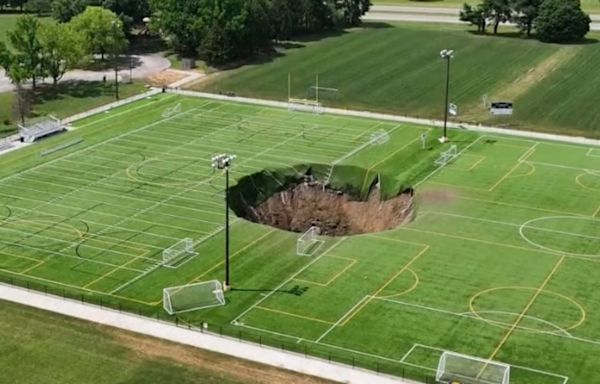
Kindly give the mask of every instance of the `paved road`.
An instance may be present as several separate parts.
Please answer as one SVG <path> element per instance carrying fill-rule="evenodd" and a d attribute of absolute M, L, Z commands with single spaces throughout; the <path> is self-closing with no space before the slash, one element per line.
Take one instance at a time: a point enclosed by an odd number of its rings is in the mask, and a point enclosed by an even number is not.
<path fill-rule="evenodd" d="M 132 71 L 132 75 L 134 79 L 143 79 L 169 68 L 170 64 L 169 60 L 158 54 L 150 54 L 152 55 L 132 56 L 132 60 L 134 67 Z M 98 71 L 74 70 L 66 73 L 61 81 L 101 81 L 105 75 L 109 80 L 114 78 L 114 70 Z M 10 81 L 5 75 L 5 71 L 0 69 L 0 92 L 12 91 L 13 86 Z M 129 62 L 127 58 L 121 67 L 120 76 L 129 78 Z M 52 79 L 46 79 L 46 83 L 51 83 Z"/>
<path fill-rule="evenodd" d="M 365 15 L 364 19 L 370 21 L 398 21 L 421 22 L 460 24 L 465 24 L 458 19 L 460 10 L 459 8 L 441 8 L 406 6 L 375 5 L 371 7 L 371 11 Z M 592 21 L 590 28 L 593 31 L 600 31 L 600 14 L 590 14 Z"/>

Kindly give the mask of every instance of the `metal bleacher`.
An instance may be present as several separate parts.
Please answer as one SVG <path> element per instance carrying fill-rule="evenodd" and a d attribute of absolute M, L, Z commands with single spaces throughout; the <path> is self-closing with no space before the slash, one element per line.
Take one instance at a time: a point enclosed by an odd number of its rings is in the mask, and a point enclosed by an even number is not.
<path fill-rule="evenodd" d="M 60 120 L 52 116 L 50 116 L 44 120 L 40 121 L 29 126 L 19 125 L 19 129 L 21 137 L 21 140 L 25 143 L 31 143 L 39 139 L 56 133 L 61 132 L 66 130 L 66 126 L 62 124 Z"/>

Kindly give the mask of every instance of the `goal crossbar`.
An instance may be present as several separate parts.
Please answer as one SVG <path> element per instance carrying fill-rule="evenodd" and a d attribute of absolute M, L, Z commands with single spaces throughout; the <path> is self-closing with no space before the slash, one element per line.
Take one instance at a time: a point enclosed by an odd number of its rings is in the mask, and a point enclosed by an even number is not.
<path fill-rule="evenodd" d="M 323 111 L 322 104 L 316 100 L 308 99 L 288 98 L 288 111 L 297 111 L 312 112 L 320 115 Z"/>
<path fill-rule="evenodd" d="M 194 241 L 190 238 L 185 238 L 170 247 L 163 250 L 162 257 L 162 266 L 169 268 L 177 268 L 181 262 L 189 257 L 195 256 L 199 254 L 194 250 Z"/>
<path fill-rule="evenodd" d="M 440 357 L 436 374 L 436 382 L 446 383 L 455 381 L 464 384 L 510 384 L 510 365 L 491 360 L 484 359 L 449 351 L 444 351 Z"/>
<path fill-rule="evenodd" d="M 207 308 L 225 305 L 225 299 L 222 284 L 216 280 L 211 280 L 206 282 L 163 288 L 163 307 L 167 313 L 171 315 L 179 313 L 189 312 Z"/>
<path fill-rule="evenodd" d="M 320 228 L 316 226 L 311 226 L 308 230 L 301 235 L 297 240 L 296 249 L 296 254 L 299 256 L 313 256 L 323 243 L 324 242 L 317 237 L 320 233 Z"/>

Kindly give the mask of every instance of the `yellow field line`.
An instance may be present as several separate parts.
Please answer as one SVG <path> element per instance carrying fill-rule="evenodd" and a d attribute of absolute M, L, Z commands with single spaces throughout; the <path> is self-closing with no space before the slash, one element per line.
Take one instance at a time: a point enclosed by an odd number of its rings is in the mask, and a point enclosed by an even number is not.
<path fill-rule="evenodd" d="M 325 258 L 329 257 L 330 258 L 334 258 L 351 261 L 350 262 L 350 264 L 349 264 L 325 283 L 316 282 L 316 281 L 307 280 L 296 278 L 294 280 L 298 281 L 312 284 L 324 287 L 328 286 L 336 280 L 349 269 L 358 262 L 356 261 L 358 260 L 343 257 L 331 256 L 327 256 L 323 258 Z"/>
<path fill-rule="evenodd" d="M 275 232 L 275 228 L 266 233 L 247 244 L 243 247 L 237 251 L 233 253 L 229 258 L 232 259 L 239 254 L 246 250 L 252 246 L 265 238 L 274 232 Z M 224 264 L 224 261 L 220 261 L 220 262 L 214 265 L 210 268 L 201 274 L 193 278 L 188 284 L 192 283 L 212 272 L 214 270 Z"/>
<path fill-rule="evenodd" d="M 476 155 L 470 155 L 473 156 L 478 156 L 481 158 L 473 164 L 467 171 L 471 171 L 487 158 L 486 156 Z"/>
<path fill-rule="evenodd" d="M 528 151 L 522 156 L 517 160 L 517 164 L 514 166 L 499 180 L 487 191 L 491 192 L 506 179 L 528 158 L 534 153 L 537 145 L 536 143 L 534 146 L 530 147 Z"/>
<path fill-rule="evenodd" d="M 333 325 L 334 323 L 320 319 L 302 315 L 292 313 L 278 310 L 261 306 L 256 306 L 253 308 L 263 310 L 288 316 L 299 318 L 307 320 L 313 321 L 330 325 Z"/>
<path fill-rule="evenodd" d="M 564 254 L 558 261 L 555 265 L 542 284 L 536 291 L 533 296 L 520 314 L 504 336 L 493 352 L 488 358 L 488 362 L 493 360 L 515 330 L 517 328 L 524 317 L 539 296 L 563 263 L 565 259 Z M 477 380 L 481 376 L 489 364 L 487 362 L 486 365 L 482 368 L 477 377 Z"/>
<path fill-rule="evenodd" d="M 369 234 L 367 235 L 363 235 L 364 237 L 368 237 L 383 240 L 401 243 L 414 245 L 422 247 L 428 247 L 429 245 L 430 244 L 418 243 L 419 242 L 405 241 L 405 240 L 388 237 L 377 235 Z"/>
<path fill-rule="evenodd" d="M 440 182 L 433 180 L 429 180 L 428 183 L 433 184 L 447 186 L 455 188 L 465 189 L 470 190 L 483 192 L 487 192 L 490 191 L 484 188 L 473 187 L 448 183 Z M 449 170 L 453 168 L 448 168 Z"/>
<path fill-rule="evenodd" d="M 394 151 L 387 156 L 382 159 L 369 167 L 366 172 L 365 175 L 362 186 L 360 190 L 362 192 L 364 189 L 368 176 L 372 169 L 383 163 L 398 153 L 419 140 L 420 140 L 420 138 L 416 138 L 398 149 Z"/>
<path fill-rule="evenodd" d="M 598 206 L 598 207 L 594 213 L 592 214 L 592 218 L 594 218 L 598 216 L 599 213 L 600 215 L 600 206 Z"/>
<path fill-rule="evenodd" d="M 47 261 L 45 260 L 38 260 L 33 266 L 29 267 L 22 271 L 20 271 L 20 273 L 25 275 L 26 274 L 29 272 L 42 265 Z"/>
<path fill-rule="evenodd" d="M 87 284 L 83 286 L 83 288 L 87 288 L 97 282 L 111 275 L 117 271 L 124 268 L 143 257 L 150 252 L 148 250 L 143 253 L 135 257 L 129 261 L 123 264 L 118 266 L 104 274 L 95 279 Z"/>
<path fill-rule="evenodd" d="M 431 246 L 426 246 L 415 256 L 408 262 L 395 274 L 386 282 L 374 293 L 368 297 L 365 301 L 346 317 L 346 318 L 339 326 L 343 326 L 346 324 L 358 313 L 376 297 L 399 276 L 405 271 L 428 250 Z"/>
<path fill-rule="evenodd" d="M 376 298 L 392 298 L 402 296 L 407 294 L 411 292 L 416 289 L 420 282 L 420 279 L 418 275 L 415 271 L 410 268 L 406 270 L 411 273 L 413 276 L 414 280 L 413 285 L 404 291 L 388 295 L 383 296 L 379 296 Z"/>

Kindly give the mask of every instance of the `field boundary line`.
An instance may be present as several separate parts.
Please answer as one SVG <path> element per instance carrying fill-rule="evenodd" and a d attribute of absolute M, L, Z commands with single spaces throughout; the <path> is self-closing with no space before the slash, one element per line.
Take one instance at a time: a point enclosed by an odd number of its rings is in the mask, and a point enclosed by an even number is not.
<path fill-rule="evenodd" d="M 592 218 L 596 218 L 600 213 L 600 205 L 599 205 L 595 212 L 592 214 Z"/>
<path fill-rule="evenodd" d="M 272 295 L 295 278 L 302 272 L 307 269 L 331 251 L 339 246 L 343 242 L 349 238 L 344 236 L 333 244 L 317 257 L 315 259 L 304 266 L 299 270 L 295 272 L 287 279 L 277 286 L 266 295 L 264 296 L 255 303 L 245 310 L 231 321 L 231 324 L 235 325 L 239 323 L 239 320 L 256 307 L 266 300 Z"/>
<path fill-rule="evenodd" d="M 550 209 L 518 204 L 514 204 L 501 201 L 489 200 L 483 199 L 464 196 L 456 196 L 457 199 L 476 201 L 480 202 L 493 204 L 498 205 L 502 205 L 515 208 L 523 209 L 527 209 L 537 211 L 547 212 L 551 213 L 575 216 L 588 216 L 587 214 L 570 212 L 566 211 L 561 211 Z"/>
<path fill-rule="evenodd" d="M 471 131 L 486 133 L 492 133 L 525 138 L 545 140 L 578 144 L 586 144 L 594 146 L 600 146 L 600 140 L 583 137 L 561 135 L 529 131 L 522 131 L 490 126 L 483 126 L 472 124 L 468 124 L 449 122 L 447 126 L 453 129 L 465 129 Z M 346 110 L 342 109 L 325 107 L 323 111 L 330 114 L 367 118 L 413 124 L 439 127 L 443 127 L 444 122 L 440 120 L 418 118 L 365 111 Z M 186 96 L 248 104 L 253 104 L 287 109 L 289 103 L 285 102 L 235 96 L 218 95 L 209 93 L 185 90 L 171 89 L 167 89 L 167 92 Z"/>
<path fill-rule="evenodd" d="M 520 323 L 526 314 L 539 296 L 556 273 L 563 263 L 566 257 L 563 254 L 559 259 L 545 279 L 538 289 L 536 290 L 534 294 L 525 307 L 521 312 L 511 327 L 506 333 L 487 360 L 490 361 L 494 360 L 494 359 L 500 350 L 508 340 Z M 487 363 L 480 371 L 478 375 L 478 379 L 483 373 L 488 365 Z"/>

